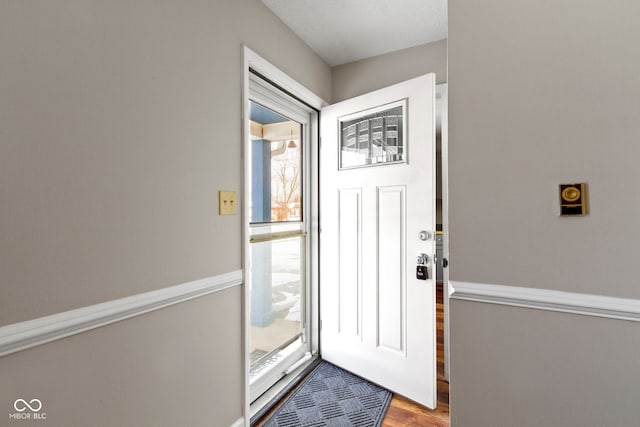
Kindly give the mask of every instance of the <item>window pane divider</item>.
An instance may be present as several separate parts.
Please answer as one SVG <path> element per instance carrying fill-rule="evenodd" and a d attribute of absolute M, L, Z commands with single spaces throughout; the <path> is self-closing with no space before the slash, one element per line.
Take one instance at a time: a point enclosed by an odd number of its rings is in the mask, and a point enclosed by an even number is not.
<path fill-rule="evenodd" d="M 284 231 L 280 232 L 268 233 L 256 235 L 250 237 L 250 243 L 258 243 L 297 237 L 306 237 L 306 232 L 299 230 L 294 230 L 290 231 Z"/>

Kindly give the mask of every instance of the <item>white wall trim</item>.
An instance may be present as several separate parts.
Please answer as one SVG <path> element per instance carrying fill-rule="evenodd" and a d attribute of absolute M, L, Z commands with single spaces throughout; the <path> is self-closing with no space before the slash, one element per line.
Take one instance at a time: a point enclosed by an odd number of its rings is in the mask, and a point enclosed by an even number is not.
<path fill-rule="evenodd" d="M 600 317 L 633 321 L 640 321 L 640 300 L 636 299 L 613 297 L 553 290 L 478 283 L 451 281 L 449 285 L 449 295 L 452 299 L 505 305 Z"/>
<path fill-rule="evenodd" d="M 233 423 L 232 423 L 230 427 L 243 427 L 245 426 L 245 422 L 244 417 L 240 417 L 240 418 Z"/>
<path fill-rule="evenodd" d="M 246 69 L 251 68 L 267 77 L 276 84 L 307 103 L 314 108 L 319 110 L 323 107 L 328 105 L 328 103 L 305 87 L 290 77 L 270 62 L 246 46 L 243 46 L 243 59 Z"/>
<path fill-rule="evenodd" d="M 242 271 L 238 270 L 232 272 L 202 279 L 182 284 L 85 307 L 0 327 L 0 357 L 63 338 L 166 307 L 242 284 L 243 280 Z"/>

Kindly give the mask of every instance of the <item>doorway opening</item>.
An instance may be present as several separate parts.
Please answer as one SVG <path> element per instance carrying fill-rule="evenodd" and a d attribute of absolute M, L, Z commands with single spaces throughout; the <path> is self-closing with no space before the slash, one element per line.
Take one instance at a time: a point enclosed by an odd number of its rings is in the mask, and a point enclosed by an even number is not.
<path fill-rule="evenodd" d="M 317 217 L 317 172 L 316 164 L 318 111 L 304 98 L 296 95 L 296 84 L 255 53 L 245 48 L 244 111 L 244 240 L 243 247 L 245 279 L 244 295 L 245 349 L 245 414 L 250 417 L 258 411 L 293 380 L 318 355 L 317 272 Z"/>
<path fill-rule="evenodd" d="M 432 281 L 411 283 L 421 290 L 433 291 L 435 342 L 437 358 L 431 362 L 437 365 L 437 409 L 430 410 L 400 395 L 407 395 L 398 386 L 395 390 L 378 379 L 373 381 L 399 393 L 391 400 L 390 409 L 382 423 L 413 420 L 426 424 L 449 425 L 448 382 L 445 376 L 445 322 L 444 307 L 447 302 L 446 279 L 442 266 L 446 253 L 444 245 L 446 225 L 446 179 L 427 176 L 422 184 L 412 192 L 411 177 L 400 176 L 397 182 L 379 184 L 380 179 L 393 174 L 393 170 L 405 168 L 404 159 L 398 156 L 407 146 L 411 151 L 413 139 L 398 140 L 406 108 L 397 109 L 396 103 L 383 99 L 363 105 L 351 105 L 334 114 L 323 109 L 322 188 L 324 192 L 322 210 L 323 250 L 329 249 L 322 258 L 322 296 L 332 295 L 333 299 L 322 303 L 323 334 L 328 331 L 346 336 L 335 349 L 328 348 L 325 334 L 322 341 L 322 357 L 330 361 L 334 355 L 338 364 L 343 362 L 342 356 L 352 357 L 354 352 L 344 350 L 348 339 L 354 338 L 357 345 L 373 341 L 376 351 L 383 351 L 386 358 L 390 353 L 403 357 L 391 344 L 401 348 L 406 345 L 406 335 L 399 333 L 400 339 L 394 343 L 387 327 L 394 325 L 392 316 L 380 316 L 379 321 L 371 321 L 364 309 L 360 309 L 366 300 L 365 287 L 377 283 L 380 297 L 376 312 L 384 314 L 394 309 L 392 294 L 383 288 L 383 281 L 392 286 L 410 278 L 409 274 L 389 278 L 379 273 L 389 266 L 390 258 L 403 254 L 413 233 L 395 246 L 380 237 L 394 233 L 387 228 L 396 221 L 402 223 L 410 211 L 404 208 L 406 198 L 417 197 L 430 193 L 433 198 L 433 227 L 427 232 L 417 233 L 421 228 L 414 227 L 421 242 L 418 249 L 425 251 L 431 261 L 428 266 Z M 436 110 L 433 121 L 435 129 L 423 133 L 434 133 L 431 154 L 412 150 L 409 161 L 419 165 L 432 164 L 439 173 L 433 175 L 446 174 L 446 87 L 436 86 L 430 98 Z M 358 268 L 359 264 L 370 257 L 358 254 L 370 247 L 378 248 L 372 254 L 380 258 L 368 268 Z M 377 356 L 363 353 L 348 370 L 352 372 L 370 363 Z M 384 208 L 370 222 L 379 224 L 371 230 L 361 218 L 377 209 Z M 413 107 L 413 117 L 429 116 L 432 111 L 425 101 L 425 114 L 415 108 L 418 102 L 409 102 Z M 403 368 L 399 375 L 409 373 L 415 377 L 424 378 L 420 371 L 409 366 Z M 376 181 L 373 202 L 367 205 L 367 186 Z M 326 265 L 342 253 L 346 254 L 336 268 L 327 270 Z M 371 340 L 366 335 L 377 326 L 381 325 L 380 333 Z M 403 327 L 405 304 L 400 304 L 400 321 L 394 324 Z M 333 214 L 341 226 L 332 228 L 327 219 Z M 257 427 L 276 413 L 272 412 L 258 419 Z M 348 179 L 357 179 L 356 174 L 369 174 L 363 179 L 352 184 Z M 332 293 L 330 285 L 342 282 L 343 287 Z M 421 129 L 409 123 L 409 128 L 415 136 Z M 395 205 L 401 205 L 400 215 L 391 215 Z M 391 200 L 388 196 L 400 191 L 403 197 Z M 336 175 L 337 194 L 332 185 L 331 174 Z M 367 279 L 364 274 L 378 273 L 378 279 Z M 428 323 L 411 322 L 412 326 L 420 323 L 423 335 Z M 339 280 L 331 280 L 330 271 L 340 275 Z M 374 110 L 364 108 L 378 104 L 385 106 Z M 327 211 L 327 206 L 333 202 L 341 204 Z M 378 242 L 366 243 L 364 239 L 373 239 L 377 234 Z M 334 244 L 336 251 L 330 244 L 339 236 L 345 236 Z M 381 371 L 381 364 L 375 364 L 374 373 Z M 332 310 L 337 311 L 336 320 L 332 322 Z M 422 91 L 412 88 L 408 96 Z M 425 185 L 432 187 L 433 191 L 423 191 Z M 403 98 L 394 93 L 391 100 Z M 430 295 L 422 295 L 415 298 L 422 300 Z M 412 204 L 411 209 L 415 215 L 416 204 Z M 422 163 L 420 155 L 428 158 Z M 396 227 L 402 232 L 406 227 Z M 357 286 L 348 288 L 353 282 Z M 337 127 L 338 131 L 327 127 Z"/>
<path fill-rule="evenodd" d="M 246 416 L 252 417 L 262 405 L 274 399 L 309 362 L 318 355 L 320 328 L 318 312 L 318 206 L 319 185 L 318 110 L 327 104 L 316 98 L 312 108 L 296 95 L 307 92 L 300 85 L 287 86 L 291 79 L 249 50 L 245 49 L 244 111 L 245 177 L 244 222 L 245 294 Z M 338 191 L 345 208 L 339 209 L 342 235 L 324 229 L 323 248 L 332 237 L 344 235 L 338 248 L 348 256 L 350 247 L 347 232 L 355 230 L 355 244 L 364 250 L 380 249 L 373 254 L 402 258 L 406 273 L 399 272 L 400 281 L 413 280 L 415 252 L 429 257 L 417 264 L 428 269 L 429 286 L 413 281 L 399 292 L 393 287 L 387 289 L 399 295 L 401 304 L 392 304 L 393 298 L 383 298 L 377 313 L 391 321 L 366 322 L 367 326 L 382 325 L 385 329 L 376 335 L 387 353 L 402 354 L 407 345 L 404 329 L 412 318 L 406 316 L 407 303 L 423 300 L 424 291 L 435 305 L 435 276 L 445 277 L 442 295 L 444 305 L 448 304 L 447 279 L 439 268 L 446 254 L 446 178 L 437 185 L 442 189 L 436 192 L 436 174 L 432 174 L 426 187 L 431 188 L 428 225 L 405 226 L 405 212 L 425 218 L 410 200 L 425 199 L 424 185 L 412 187 L 400 176 L 398 183 L 379 185 L 372 199 L 373 206 L 383 210 L 385 221 L 377 221 L 377 234 L 387 239 L 371 246 L 360 242 L 360 227 L 346 227 L 350 219 L 361 221 L 360 214 L 371 211 L 354 189 L 362 187 L 372 181 L 367 178 L 360 184 Z M 366 165 L 350 164 L 345 168 L 332 167 L 333 171 L 354 175 L 384 170 L 393 176 L 408 164 L 436 164 L 435 119 L 427 130 L 422 121 L 414 120 L 408 124 L 406 135 L 423 141 L 422 136 L 434 135 L 428 154 L 420 143 L 403 142 L 402 150 L 408 149 L 409 160 L 378 161 L 378 155 L 364 156 Z M 421 88 L 408 88 L 406 94 L 394 94 L 371 103 L 373 107 L 357 105 L 337 115 L 345 125 L 344 133 L 330 130 L 323 135 L 342 135 L 346 153 L 350 154 L 350 119 L 368 120 L 370 132 L 360 132 L 359 139 L 375 152 L 376 146 L 376 121 L 383 121 L 383 131 L 391 138 L 394 129 L 384 127 L 387 117 L 369 116 L 377 113 L 376 106 L 393 106 L 395 102 L 423 92 Z M 436 90 L 430 89 L 431 96 L 410 101 L 411 117 L 434 117 Z M 352 269 L 353 263 L 371 257 L 349 256 L 340 265 L 345 277 L 352 271 L 380 274 L 380 266 L 392 267 L 399 264 L 377 262 L 372 269 Z M 442 144 L 438 154 L 440 170 L 446 176 L 446 118 L 439 130 Z M 355 331 L 361 331 L 359 318 L 346 310 L 338 319 L 343 323 L 354 319 Z M 387 148 L 381 156 L 398 155 L 400 144 L 393 144 L 383 138 Z M 436 231 L 443 231 L 444 249 L 436 248 Z M 403 232 L 413 230 L 398 241 L 391 239 L 393 230 Z M 421 324 L 436 324 L 435 310 Z M 339 156 L 340 151 L 323 149 L 323 155 Z M 387 255 L 390 239 L 399 249 Z M 334 122 L 323 109 L 323 124 Z M 322 357 L 326 357 L 327 341 L 323 335 Z M 377 284 L 376 280 L 356 280 L 356 283 Z M 326 139 L 323 147 L 339 147 Z M 436 222 L 436 203 L 442 209 Z M 324 334 L 327 330 L 327 316 L 323 316 Z M 323 280 L 331 276 L 323 266 Z M 334 199 L 335 193 L 323 198 L 324 202 Z M 335 258 L 335 250 L 322 260 Z M 409 297 L 413 289 L 422 296 Z M 419 367 L 409 371 L 420 376 Z M 323 189 L 329 188 L 324 174 Z M 418 108 L 426 108 L 427 114 L 421 114 Z M 328 225 L 323 213 L 323 229 Z M 339 306 L 323 303 L 323 308 Z M 337 330 L 350 331 L 349 325 Z M 323 167 L 330 163 L 323 158 Z M 360 304 L 357 291 L 355 303 Z M 291 191 L 285 192 L 287 182 Z M 343 294 L 350 296 L 346 287 Z M 389 224 L 398 226 L 389 230 Z"/>

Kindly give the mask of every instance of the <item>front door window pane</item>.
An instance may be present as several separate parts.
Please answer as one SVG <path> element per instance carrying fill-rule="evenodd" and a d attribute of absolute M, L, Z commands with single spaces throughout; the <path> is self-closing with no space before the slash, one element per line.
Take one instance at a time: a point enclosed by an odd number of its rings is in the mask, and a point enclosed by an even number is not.
<path fill-rule="evenodd" d="M 340 135 L 340 169 L 395 163 L 406 161 L 406 133 L 405 129 L 406 101 L 400 101 L 395 103 L 341 118 L 339 123 Z"/>

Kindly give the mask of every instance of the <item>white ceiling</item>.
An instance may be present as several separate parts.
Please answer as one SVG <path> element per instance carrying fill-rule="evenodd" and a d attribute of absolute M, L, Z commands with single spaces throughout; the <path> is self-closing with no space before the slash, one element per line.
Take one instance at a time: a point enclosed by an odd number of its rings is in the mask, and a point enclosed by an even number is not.
<path fill-rule="evenodd" d="M 447 38 L 447 0 L 261 0 L 274 13 L 331 66 L 338 65 L 418 45 Z"/>

